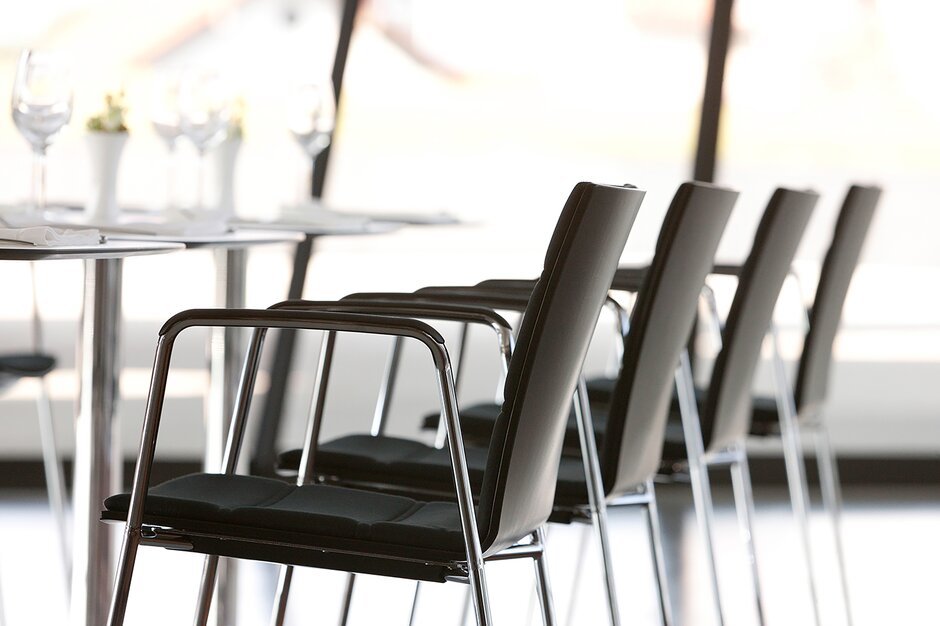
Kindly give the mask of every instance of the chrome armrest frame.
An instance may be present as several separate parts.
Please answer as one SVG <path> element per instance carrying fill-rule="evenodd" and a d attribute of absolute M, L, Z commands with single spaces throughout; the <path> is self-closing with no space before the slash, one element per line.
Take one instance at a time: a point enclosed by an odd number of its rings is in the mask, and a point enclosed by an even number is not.
<path fill-rule="evenodd" d="M 462 529 L 467 541 L 467 556 L 472 584 L 480 584 L 474 579 L 474 565 L 482 567 L 483 560 L 459 420 L 450 358 L 441 335 L 432 327 L 421 321 L 406 318 L 320 310 L 226 310 L 197 309 L 182 312 L 174 316 L 164 325 L 159 334 L 129 509 L 125 528 L 123 552 L 136 552 L 136 547 L 141 543 L 144 512 L 174 344 L 177 337 L 183 330 L 193 327 L 221 327 L 254 328 L 255 332 L 242 379 L 245 384 L 256 372 L 257 351 L 262 345 L 264 333 L 270 329 L 297 329 L 391 335 L 417 339 L 429 349 L 436 371 L 451 459 Z M 234 473 L 243 426 L 232 424 L 225 457 L 225 473 Z M 232 419 L 247 412 L 248 384 L 240 389 L 238 404 Z"/>

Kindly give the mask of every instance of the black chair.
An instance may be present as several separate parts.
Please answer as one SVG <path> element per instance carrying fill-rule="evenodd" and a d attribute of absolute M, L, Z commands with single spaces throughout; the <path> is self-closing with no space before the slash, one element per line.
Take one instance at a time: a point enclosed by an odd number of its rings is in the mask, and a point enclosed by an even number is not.
<path fill-rule="evenodd" d="M 550 515 L 568 406 L 595 323 L 644 193 L 638 190 L 581 183 L 573 189 L 549 245 L 542 275 L 530 301 L 507 374 L 503 417 L 496 424 L 478 503 L 474 506 L 461 435 L 449 356 L 439 333 L 421 321 L 366 313 L 371 307 L 361 304 L 357 313 L 328 311 L 329 304 L 316 311 L 263 310 L 191 310 L 172 317 L 161 330 L 133 492 L 107 498 L 102 518 L 125 523 L 124 540 L 109 620 L 112 626 L 123 623 L 137 551 L 144 544 L 208 554 L 196 623 L 206 623 L 218 555 L 424 580 L 462 580 L 470 584 L 478 624 L 492 624 L 483 567 L 486 560 L 523 557 L 534 558 L 545 622 L 553 623 L 540 529 Z M 456 502 L 424 501 L 382 493 L 324 485 L 290 485 L 278 480 L 234 474 L 264 335 L 267 328 L 298 328 L 408 336 L 425 344 L 433 357 L 446 419 Z M 232 420 L 222 474 L 192 474 L 150 488 L 149 481 L 173 344 L 182 329 L 197 326 L 255 327 Z"/>
<path fill-rule="evenodd" d="M 783 448 L 792 507 L 797 520 L 806 566 L 806 577 L 817 624 L 819 622 L 817 592 L 810 541 L 808 514 L 810 507 L 801 433 L 808 431 L 815 435 L 816 449 L 823 503 L 834 529 L 835 547 L 844 606 L 848 623 L 852 623 L 850 597 L 840 531 L 841 499 L 836 462 L 824 422 L 820 418 L 826 397 L 833 345 L 841 317 L 844 301 L 881 193 L 878 187 L 854 185 L 849 189 L 838 215 L 829 248 L 824 258 L 812 306 L 807 313 L 807 329 L 797 370 L 795 392 L 790 386 L 777 343 L 776 328 L 770 329 L 773 341 L 773 372 L 777 393 L 775 397 L 756 397 L 752 398 L 750 436 L 761 438 L 780 437 Z M 609 402 L 613 381 L 589 381 L 592 400 Z M 712 270 L 718 274 L 740 276 L 743 267 L 721 263 Z M 643 270 L 634 270 L 630 278 L 618 269 L 618 279 L 635 281 Z M 707 392 L 696 390 L 697 403 L 702 410 Z M 712 304 L 711 318 L 721 324 Z M 673 454 L 679 455 L 680 446 L 674 445 Z"/>
<path fill-rule="evenodd" d="M 593 437 L 582 436 L 593 431 L 583 389 L 575 409 L 583 456 L 562 458 L 551 521 L 569 523 L 574 520 L 588 521 L 594 524 L 600 542 L 611 624 L 620 624 L 607 527 L 606 506 L 642 505 L 646 510 L 663 622 L 671 624 L 666 578 L 663 567 L 653 477 L 660 465 L 660 457 L 675 372 L 696 311 L 696 303 L 722 233 L 738 193 L 701 183 L 685 183 L 679 188 L 666 215 L 652 264 L 635 302 L 614 405 L 607 416 L 608 434 L 598 451 Z M 446 493 L 448 486 L 447 451 L 415 441 L 379 435 L 374 427 L 372 435 L 352 435 L 318 445 L 315 471 L 323 482 L 409 493 Z M 416 294 L 353 294 L 349 299 L 375 299 L 398 302 L 426 298 L 444 306 L 472 302 L 515 310 L 524 297 L 515 288 L 531 292 L 530 282 L 499 291 L 475 290 L 423 291 Z M 487 450 L 471 447 L 467 449 L 472 486 L 477 493 L 481 488 Z M 298 467 L 300 451 L 282 454 L 282 467 Z"/>
<path fill-rule="evenodd" d="M 711 382 L 699 408 L 692 385 L 691 368 L 686 357 L 682 359 L 677 385 L 679 390 L 675 418 L 667 428 L 661 477 L 688 478 L 692 485 L 697 517 L 704 541 L 719 618 L 723 620 L 711 532 L 713 514 L 707 469 L 722 466 L 730 467 L 735 488 L 735 502 L 749 555 L 759 616 L 764 620 L 751 524 L 753 505 L 744 443 L 750 428 L 750 388 L 760 354 L 763 337 L 771 326 L 773 309 L 801 237 L 818 197 L 815 193 L 778 189 L 771 198 L 756 232 L 751 252 L 739 272 L 739 282 L 722 338 L 723 346 L 713 368 Z M 466 438 L 482 439 L 492 428 L 492 409 L 489 404 L 468 406 L 461 414 L 461 424 Z M 648 270 L 624 269 L 617 272 L 613 287 L 634 291 L 645 278 Z M 503 294 L 526 287 L 525 280 L 511 284 L 488 281 L 477 289 L 480 294 Z M 607 441 L 608 409 L 594 403 L 594 437 Z M 577 421 L 569 418 L 566 440 L 572 442 L 579 438 Z M 424 291 L 440 295 L 452 291 L 469 294 L 474 288 L 442 288 Z M 613 385 L 607 384 L 609 407 L 618 399 L 613 388 L 621 383 L 619 377 Z"/>
<path fill-rule="evenodd" d="M 812 306 L 807 313 L 808 324 L 792 392 L 787 380 L 779 350 L 775 350 L 775 372 L 781 394 L 777 399 L 755 398 L 753 407 L 751 435 L 759 438 L 780 437 L 783 446 L 789 487 L 794 508 L 798 513 L 810 584 L 815 591 L 807 514 L 810 504 L 800 432 L 809 432 L 815 435 L 816 457 L 824 506 L 833 526 L 843 601 L 848 623 L 852 623 L 850 596 L 841 537 L 841 494 L 836 461 L 822 414 L 827 396 L 833 345 L 840 324 L 844 302 L 881 194 L 878 187 L 852 185 L 847 193 L 837 218 L 830 246 L 824 258 Z"/>

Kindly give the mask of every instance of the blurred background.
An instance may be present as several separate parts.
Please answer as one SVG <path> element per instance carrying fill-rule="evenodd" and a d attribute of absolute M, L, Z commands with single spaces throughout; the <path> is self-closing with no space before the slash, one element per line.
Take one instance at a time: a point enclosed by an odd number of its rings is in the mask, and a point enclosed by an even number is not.
<path fill-rule="evenodd" d="M 361 0 L 350 47 L 322 200 L 337 212 L 451 214 L 460 225 L 405 228 L 386 235 L 318 239 L 304 296 L 320 300 L 364 290 L 408 290 L 434 283 L 463 284 L 495 276 L 529 277 L 538 273 L 545 244 L 569 190 L 578 180 L 634 184 L 649 191 L 623 260 L 649 258 L 668 202 L 679 183 L 693 177 L 713 4 L 708 0 Z M 767 199 L 776 186 L 816 189 L 823 195 L 798 256 L 797 270 L 810 297 L 838 208 L 851 182 L 878 184 L 885 192 L 847 300 L 826 415 L 847 482 L 937 484 L 940 473 L 940 288 L 940 195 L 940 81 L 936 80 L 940 6 L 915 0 L 794 0 L 784 3 L 735 0 L 724 85 L 715 181 L 743 192 L 719 251 L 721 260 L 742 260 Z M 169 167 L 176 173 L 175 192 L 183 205 L 196 202 L 197 153 L 184 141 L 173 158 L 151 124 L 161 105 L 160 83 L 189 67 L 221 71 L 242 103 L 244 136 L 236 167 L 235 209 L 244 219 L 271 219 L 310 196 L 311 163 L 287 130 L 288 106 L 298 85 L 330 76 L 343 3 L 338 0 L 36 0 L 0 4 L 0 91 L 11 88 L 21 48 L 59 50 L 73 62 L 75 102 L 72 122 L 49 149 L 47 185 L 51 203 L 81 206 L 90 190 L 84 120 L 100 110 L 105 93 L 124 90 L 130 137 L 120 164 L 118 199 L 123 207 L 159 210 L 167 205 Z M 212 253 L 191 251 L 160 257 L 129 259 L 124 264 L 124 317 L 120 415 L 124 454 L 134 458 L 157 329 L 180 309 L 214 305 Z M 60 359 L 51 380 L 62 453 L 71 458 L 73 409 L 78 387 L 74 363 L 82 284 L 80 262 L 56 262 L 37 266 L 38 301 L 45 324 L 47 348 Z M 159 453 L 161 459 L 195 467 L 204 449 L 202 414 L 207 383 L 205 337 L 193 335 L 178 356 Z M 0 398 L 0 483 L 7 487 L 43 484 L 31 385 L 23 381 Z M 351 339 L 339 355 L 332 417 L 322 436 L 369 428 L 374 395 L 360 392 L 359 376 L 381 376 L 385 352 Z M 0 98 L 0 205 L 22 205 L 30 195 L 31 151 L 10 120 L 8 99 Z M 275 245 L 251 251 L 246 302 L 262 308 L 285 297 L 291 269 L 291 249 Z M 393 409 L 391 433 L 415 433 L 417 405 L 434 410 L 436 395 L 431 380 L 403 388 Z M 29 299 L 0 297 L 0 342 L 5 350 L 28 346 Z M 799 295 L 790 284 L 778 308 L 791 360 L 799 354 Z M 281 444 L 298 441 L 310 388 L 290 393 Z M 4 293 L 28 293 L 32 282 L 26 265 L 3 265 Z M 318 347 L 316 338 L 302 342 L 294 377 L 308 383 Z M 469 400 L 492 396 L 495 380 L 483 367 L 466 388 Z M 591 356 L 590 368 L 606 368 L 611 357 L 602 350 Z M 716 284 L 720 298 L 727 302 L 734 285 Z M 856 546 L 866 541 L 860 525 L 855 527 Z"/>
<path fill-rule="evenodd" d="M 319 241 L 305 296 L 325 299 L 364 289 L 409 289 L 436 282 L 467 282 L 494 275 L 532 276 L 565 195 L 578 180 L 636 184 L 650 191 L 626 257 L 641 259 L 650 252 L 669 198 L 680 181 L 690 178 L 698 131 L 712 4 L 704 0 L 587 0 L 582 2 L 363 0 L 355 22 L 323 198 L 336 211 L 451 213 L 463 226 L 403 230 L 388 236 L 326 239 Z M 823 196 L 799 256 L 809 295 L 841 199 L 850 182 L 876 183 L 886 190 L 845 308 L 828 419 L 839 452 L 865 456 L 935 456 L 940 448 L 940 398 L 930 382 L 940 379 L 940 294 L 940 249 L 934 244 L 940 221 L 935 187 L 940 173 L 940 84 L 930 78 L 940 45 L 928 30 L 940 17 L 940 8 L 910 0 L 798 0 L 782 5 L 736 0 L 725 81 L 715 181 L 743 191 L 718 256 L 732 261 L 745 255 L 761 210 L 775 185 L 816 188 Z M 118 199 L 122 206 L 160 209 L 167 201 L 167 169 L 172 166 L 181 203 L 195 202 L 197 155 L 191 144 L 181 141 L 174 162 L 151 123 L 161 107 L 160 82 L 192 65 L 221 71 L 242 101 L 244 137 L 236 166 L 236 212 L 244 218 L 272 218 L 310 193 L 310 162 L 286 129 L 289 99 L 298 85 L 330 75 L 342 6 L 335 0 L 169 0 L 158 3 L 111 0 L 47 0 L 0 7 L 0 84 L 11 88 L 19 50 L 30 47 L 63 51 L 73 63 L 75 101 L 72 122 L 48 151 L 48 194 L 51 202 L 82 205 L 90 187 L 84 120 L 101 109 L 104 93 L 124 89 L 130 136 L 119 170 Z M 125 364 L 126 438 L 132 448 L 156 327 L 177 309 L 211 305 L 212 266 L 208 252 L 127 262 Z M 77 264 L 40 264 L 39 298 L 52 348 L 62 359 L 55 388 L 66 419 L 74 393 L 73 346 L 80 296 Z M 8 115 L 0 115 L 0 203 L 20 204 L 29 198 L 30 152 Z M 251 254 L 248 303 L 264 307 L 285 296 L 290 266 L 289 250 L 261 248 Z M 29 301 L 5 297 L 0 304 L 0 329 L 5 344 L 15 347 L 27 325 Z M 13 419 L 0 422 L 0 458 L 32 458 L 36 439 Z M 199 449 L 200 427 L 166 449 L 185 457 Z M 13 264 L 4 268 L 4 282 L 10 288 L 28 287 L 29 271 Z M 31 410 L 29 391 L 5 396 L 4 411 Z M 197 402 L 202 384 L 193 383 L 179 395 Z M 191 374 L 203 376 L 198 357 Z"/>

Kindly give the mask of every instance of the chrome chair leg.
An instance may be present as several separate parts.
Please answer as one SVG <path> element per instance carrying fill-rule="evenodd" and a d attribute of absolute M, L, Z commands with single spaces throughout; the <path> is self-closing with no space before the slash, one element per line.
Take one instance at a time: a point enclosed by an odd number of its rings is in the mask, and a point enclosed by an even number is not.
<path fill-rule="evenodd" d="M 112 593 L 112 601 L 108 619 L 108 626 L 123 626 L 138 549 L 140 544 L 140 527 L 135 528 L 126 528 L 118 563 L 114 587 Z"/>
<path fill-rule="evenodd" d="M 535 540 L 542 547 L 542 551 L 534 558 L 535 573 L 542 618 L 543 626 L 555 626 L 556 622 L 549 575 L 544 549 L 545 547 L 545 533 L 544 528 L 539 528 L 536 534 Z"/>
<path fill-rule="evenodd" d="M 348 573 L 345 586 L 344 591 L 339 620 L 338 622 L 339 626 L 346 626 L 348 619 L 356 577 L 355 573 Z"/>
<path fill-rule="evenodd" d="M 582 525 L 578 551 L 575 565 L 573 569 L 574 573 L 570 595 L 570 599 L 565 621 L 566 626 L 573 626 L 580 589 L 580 583 L 582 578 L 580 574 L 583 570 L 584 562 L 591 534 L 591 527 L 588 525 Z"/>
<path fill-rule="evenodd" d="M 842 539 L 841 524 L 842 500 L 837 463 L 825 425 L 821 423 L 816 425 L 816 437 L 817 459 L 823 502 L 831 521 L 834 534 L 835 546 L 841 585 L 847 626 L 852 626 L 853 622 L 846 564 Z"/>
<path fill-rule="evenodd" d="M 712 538 L 713 518 L 714 514 L 707 466 L 704 461 L 704 446 L 698 412 L 694 393 L 692 373 L 688 353 L 684 350 L 680 356 L 680 364 L 676 374 L 677 393 L 680 406 L 680 413 L 687 453 L 695 513 L 703 543 L 710 579 L 718 624 L 724 625 L 724 615 L 718 583 L 717 569 Z"/>
<path fill-rule="evenodd" d="M 197 602 L 197 606 L 193 624 L 196 626 L 206 626 L 209 620 L 213 598 L 215 591 L 219 565 L 219 557 L 215 555 L 207 555 L 204 560 L 203 572 Z"/>
<path fill-rule="evenodd" d="M 71 565 L 70 533 L 67 521 L 68 504 L 62 467 L 57 448 L 51 400 L 46 379 L 43 377 L 38 380 L 39 392 L 36 401 L 45 476 L 49 503 L 59 534 L 59 543 L 65 575 L 67 593 L 70 593 Z"/>
<path fill-rule="evenodd" d="M 279 568 L 279 573 L 275 601 L 270 620 L 270 626 L 283 626 L 286 617 L 286 613 L 293 571 L 293 567 L 283 566 Z"/>
<path fill-rule="evenodd" d="M 795 401 L 786 376 L 786 372 L 780 350 L 778 333 L 776 327 L 772 325 L 774 379 L 776 391 L 777 404 L 787 476 L 787 480 L 793 509 L 800 532 L 815 623 L 820 625 L 820 619 L 815 577 L 812 558 L 808 516 L 810 505 L 798 424 L 796 418 Z"/>
<path fill-rule="evenodd" d="M 468 563 L 470 575 L 469 580 L 470 589 L 477 626 L 492 626 L 493 623 L 491 615 L 489 598 L 485 574 L 485 569 L 481 558 L 481 561 Z"/>
<path fill-rule="evenodd" d="M 414 594 L 413 598 L 411 611 L 408 624 L 410 626 L 414 626 L 417 613 L 417 609 L 418 605 L 421 588 L 421 581 L 416 581 Z"/>
<path fill-rule="evenodd" d="M 666 571 L 662 540 L 662 533 L 653 480 L 647 480 L 646 489 L 649 496 L 649 500 L 644 509 L 646 515 L 650 545 L 650 552 L 653 560 L 654 576 L 659 602 L 661 626 L 673 626 L 673 621 L 668 579 Z"/>
<path fill-rule="evenodd" d="M 743 445 L 736 451 L 738 459 L 732 462 L 730 467 L 736 511 L 742 536 L 746 547 L 755 597 L 758 620 L 757 624 L 764 625 L 766 621 L 762 597 L 753 528 L 753 520 L 755 516 L 753 495 L 748 462 L 745 449 Z"/>
<path fill-rule="evenodd" d="M 611 626 L 619 626 L 620 618 L 609 537 L 606 499 L 603 489 L 593 425 L 591 421 L 587 390 L 584 378 L 580 377 L 575 396 L 574 405 L 581 447 L 588 498 L 592 521 L 599 543 L 604 570 L 605 588 L 608 600 L 609 618 Z"/>

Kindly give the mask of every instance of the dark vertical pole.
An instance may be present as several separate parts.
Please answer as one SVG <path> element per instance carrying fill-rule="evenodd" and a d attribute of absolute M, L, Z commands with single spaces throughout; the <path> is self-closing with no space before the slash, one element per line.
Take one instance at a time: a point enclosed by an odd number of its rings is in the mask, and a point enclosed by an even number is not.
<path fill-rule="evenodd" d="M 705 82 L 697 147 L 694 168 L 694 180 L 713 183 L 715 176 L 717 147 L 722 100 L 723 84 L 726 60 L 730 44 L 732 21 L 733 0 L 714 0 L 713 16 L 710 37 L 707 71 Z"/>
<path fill-rule="evenodd" d="M 341 18 L 340 29 L 334 61 L 332 79 L 337 111 L 341 100 L 342 87 L 349 47 L 359 3 L 359 0 L 344 0 L 343 11 Z M 330 155 L 330 148 L 329 146 L 315 157 L 313 170 L 314 174 L 312 181 L 312 197 L 321 198 Z"/>
<path fill-rule="evenodd" d="M 733 0 L 714 0 L 712 22 L 709 39 L 708 61 L 702 102 L 700 123 L 693 175 L 694 180 L 705 182 L 714 182 L 716 170 L 716 158 L 722 102 L 724 74 L 732 27 Z M 693 371 L 696 364 L 695 340 L 699 323 L 695 322 L 688 345 L 688 352 Z"/>
<path fill-rule="evenodd" d="M 270 386 L 266 395 L 263 409 L 257 427 L 250 467 L 251 473 L 259 475 L 273 475 L 276 461 L 276 444 L 283 410 L 287 379 L 290 372 L 294 348 L 295 332 L 284 330 L 279 333 L 270 374 Z M 341 99 L 343 78 L 359 0 L 344 0 L 339 33 L 333 67 L 332 78 L 337 107 Z M 287 299 L 297 299 L 302 297 L 309 262 L 312 254 L 314 237 L 308 235 L 304 242 L 298 245 L 295 252 L 292 275 Z M 329 147 L 316 157 L 311 194 L 317 198 L 321 196 L 330 152 Z"/>

